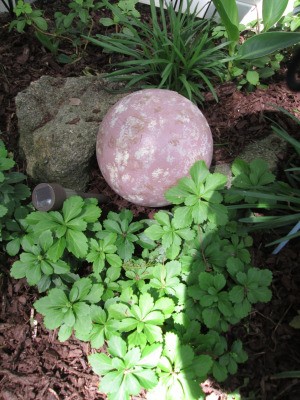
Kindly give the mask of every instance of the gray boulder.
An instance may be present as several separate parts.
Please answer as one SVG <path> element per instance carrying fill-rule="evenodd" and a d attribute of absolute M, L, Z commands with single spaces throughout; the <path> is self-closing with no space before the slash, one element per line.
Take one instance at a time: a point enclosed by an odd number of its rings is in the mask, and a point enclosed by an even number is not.
<path fill-rule="evenodd" d="M 89 165 L 95 154 L 96 141 L 99 125 L 109 108 L 125 95 L 108 93 L 107 89 L 112 89 L 102 77 L 87 77 L 55 78 L 47 76 L 43 76 L 17 95 L 16 100 L 16 108 L 20 138 L 19 142 L 20 152 L 26 162 L 28 175 L 36 182 L 57 182 L 67 188 L 78 190 L 85 190 L 89 179 Z"/>

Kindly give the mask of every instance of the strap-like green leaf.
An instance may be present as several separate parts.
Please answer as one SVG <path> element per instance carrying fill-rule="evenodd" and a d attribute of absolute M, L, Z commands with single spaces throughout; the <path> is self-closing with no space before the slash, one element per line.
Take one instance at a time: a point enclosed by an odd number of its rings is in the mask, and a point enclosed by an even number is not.
<path fill-rule="evenodd" d="M 239 59 L 250 60 L 262 57 L 292 46 L 300 42 L 300 32 L 284 32 L 278 31 L 276 32 L 267 32 L 255 35 L 248 39 L 239 47 L 237 52 Z"/>
<path fill-rule="evenodd" d="M 263 19 L 264 31 L 268 31 L 282 16 L 288 4 L 289 0 L 282 0 L 278 1 L 270 0 L 263 0 L 262 5 L 262 15 Z"/>

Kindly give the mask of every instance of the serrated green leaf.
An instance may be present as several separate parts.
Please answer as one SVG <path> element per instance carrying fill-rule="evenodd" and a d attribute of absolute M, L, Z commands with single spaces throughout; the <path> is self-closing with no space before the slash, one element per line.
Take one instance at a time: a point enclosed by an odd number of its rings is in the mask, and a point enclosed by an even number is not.
<path fill-rule="evenodd" d="M 6 248 L 6 252 L 11 256 L 15 256 L 19 253 L 20 249 L 20 240 L 19 238 L 15 238 L 7 243 Z"/>
<path fill-rule="evenodd" d="M 18 260 L 14 262 L 10 271 L 10 274 L 13 278 L 18 279 L 24 278 L 26 276 L 26 272 L 28 267 L 29 266 L 21 261 Z"/>
<path fill-rule="evenodd" d="M 111 304 L 108 308 L 108 312 L 111 317 L 116 319 L 120 320 L 127 317 L 128 316 L 129 308 L 127 305 L 119 303 L 115 303 L 117 304 Z"/>
<path fill-rule="evenodd" d="M 138 365 L 143 367 L 150 368 L 156 367 L 160 358 L 162 351 L 162 345 L 157 343 L 152 345 L 151 345 L 144 348 L 142 352 L 141 357 L 137 364 Z"/>
<path fill-rule="evenodd" d="M 154 224 L 149 227 L 145 229 L 144 234 L 148 237 L 153 240 L 157 240 L 161 239 L 164 233 L 164 232 L 163 228 L 159 225 Z"/>
<path fill-rule="evenodd" d="M 136 366 L 139 361 L 141 356 L 141 352 L 140 348 L 136 347 L 132 348 L 133 349 L 128 350 L 124 358 L 124 362 L 126 366 L 126 368 L 130 368 Z"/>
<path fill-rule="evenodd" d="M 60 238 L 55 240 L 53 244 L 47 251 L 47 255 L 52 261 L 56 261 L 62 258 L 64 251 L 66 247 L 66 241 L 64 237 L 62 237 Z"/>
<path fill-rule="evenodd" d="M 80 300 L 84 300 L 90 291 L 92 287 L 92 283 L 90 279 L 88 278 L 81 278 L 73 284 L 72 288 L 69 295 L 70 301 L 73 302 Z"/>
<path fill-rule="evenodd" d="M 83 258 L 86 256 L 88 249 L 87 237 L 81 232 L 69 229 L 67 230 L 66 239 L 66 246 L 68 250 L 72 253 L 78 258 Z"/>
<path fill-rule="evenodd" d="M 217 362 L 215 362 L 212 370 L 214 378 L 218 381 L 221 382 L 225 381 L 227 377 L 228 376 L 226 367 L 221 365 Z"/>
<path fill-rule="evenodd" d="M 94 372 L 99 375 L 103 375 L 112 370 L 113 369 L 112 364 L 112 359 L 105 354 L 103 353 L 95 353 L 88 356 L 88 360 Z"/>
<path fill-rule="evenodd" d="M 64 201 L 63 208 L 62 210 L 65 222 L 67 223 L 80 214 L 82 210 L 84 204 L 84 200 L 79 196 L 73 196 Z"/>
<path fill-rule="evenodd" d="M 143 348 L 145 347 L 147 343 L 147 339 L 144 333 L 141 333 L 136 330 L 129 335 L 127 339 L 129 347 L 130 348 L 137 346 L 141 347 L 139 348 Z"/>
<path fill-rule="evenodd" d="M 147 390 L 154 388 L 157 385 L 158 381 L 155 371 L 148 369 L 135 369 L 133 372 L 134 375 L 138 380 L 141 386 Z"/>
<path fill-rule="evenodd" d="M 192 209 L 189 207 L 179 207 L 175 210 L 174 215 L 174 226 L 177 228 L 182 228 L 186 227 L 191 226 L 193 218 L 192 217 Z"/>
<path fill-rule="evenodd" d="M 197 161 L 190 169 L 190 174 L 197 187 L 206 179 L 209 174 L 209 171 L 204 161 L 202 159 L 201 161 Z"/>
<path fill-rule="evenodd" d="M 104 286 L 101 284 L 93 284 L 90 291 L 89 292 L 84 298 L 85 301 L 89 303 L 99 303 L 101 299 L 102 295 L 104 291 Z"/>
<path fill-rule="evenodd" d="M 26 277 L 29 285 L 32 286 L 37 284 L 40 280 L 42 275 L 40 265 L 36 265 L 32 264 L 34 265 L 29 266 L 26 271 Z"/>
<path fill-rule="evenodd" d="M 122 391 L 121 388 L 122 381 L 124 376 L 123 371 L 111 371 L 113 372 L 109 372 L 103 377 L 102 377 L 99 388 L 102 392 L 107 393 L 122 392 L 122 395 L 124 399 L 125 400 L 129 399 L 129 396 L 127 390 L 124 394 L 124 391 L 123 393 L 124 387 Z"/>
<path fill-rule="evenodd" d="M 208 373 L 209 373 L 212 367 L 213 363 L 213 359 L 208 355 L 201 355 L 196 357 L 195 357 L 193 361 L 193 366 L 195 373 L 198 377 L 206 377 Z"/>
<path fill-rule="evenodd" d="M 207 309 L 204 309 L 202 313 L 203 319 L 206 326 L 211 329 L 215 327 L 219 321 L 220 317 L 220 315 L 219 311 L 215 308 L 211 308 Z"/>
<path fill-rule="evenodd" d="M 60 342 L 63 342 L 69 339 L 72 334 L 73 329 L 72 327 L 65 324 L 64 324 L 60 326 L 58 333 L 58 338 Z"/>
<path fill-rule="evenodd" d="M 244 288 L 241 286 L 235 286 L 230 290 L 229 295 L 229 297 L 232 302 L 236 303 L 240 303 L 244 300 L 245 294 Z"/>
<path fill-rule="evenodd" d="M 108 350 L 111 355 L 115 357 L 120 357 L 118 358 L 124 359 L 125 355 L 126 355 L 127 349 L 126 343 L 122 338 L 117 336 L 113 336 L 108 342 Z"/>
<path fill-rule="evenodd" d="M 155 342 L 162 342 L 163 340 L 161 327 L 153 325 L 149 324 L 145 324 L 144 329 L 144 333 L 146 336 L 149 343 L 151 344 Z"/>

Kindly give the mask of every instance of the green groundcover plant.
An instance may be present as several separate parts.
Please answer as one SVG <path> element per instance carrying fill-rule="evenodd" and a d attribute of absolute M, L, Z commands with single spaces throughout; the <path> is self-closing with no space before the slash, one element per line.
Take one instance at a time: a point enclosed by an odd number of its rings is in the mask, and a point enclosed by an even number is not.
<path fill-rule="evenodd" d="M 229 329 L 247 317 L 257 302 L 268 302 L 271 298 L 271 270 L 252 266 L 250 251 L 252 240 L 242 225 L 237 223 L 235 211 L 228 210 L 225 200 L 227 193 L 225 175 L 209 172 L 203 161 L 197 161 L 190 170 L 190 175 L 179 180 L 177 185 L 166 192 L 166 197 L 173 206 L 157 212 L 151 220 L 134 221 L 132 212 L 126 209 L 119 213 L 110 212 L 100 220 L 101 210 L 94 199 L 85 199 L 75 196 L 66 200 L 61 211 L 42 212 L 34 211 L 27 216 L 20 257 L 12 264 L 11 275 L 15 278 L 26 278 L 29 285 L 36 285 L 43 295 L 34 304 L 35 309 L 44 316 L 44 326 L 49 329 L 58 329 L 58 337 L 62 342 L 73 335 L 80 340 L 90 342 L 93 349 L 88 359 L 93 371 L 100 376 L 99 390 L 113 400 L 125 400 L 145 389 L 149 399 L 205 399 L 200 385 L 209 375 L 221 382 L 236 372 L 239 364 L 248 360 L 241 342 L 228 335 Z M 271 179 L 266 172 L 264 180 Z"/>
<path fill-rule="evenodd" d="M 2 140 L 0 140 L 0 241 L 7 253 L 11 256 L 15 256 L 20 251 L 20 245 L 24 240 L 24 236 L 26 228 L 25 218 L 31 209 L 24 204 L 24 202 L 30 195 L 30 191 L 27 185 L 23 183 L 26 179 L 25 175 L 19 172 L 13 171 L 15 163 L 12 157 L 8 152 Z"/>

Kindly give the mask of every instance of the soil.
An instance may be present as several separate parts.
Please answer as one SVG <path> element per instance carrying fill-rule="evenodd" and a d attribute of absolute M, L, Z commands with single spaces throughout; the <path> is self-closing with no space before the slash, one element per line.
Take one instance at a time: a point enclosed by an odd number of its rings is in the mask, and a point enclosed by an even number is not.
<path fill-rule="evenodd" d="M 44 329 L 40 315 L 35 315 L 32 305 L 38 293 L 23 280 L 14 281 L 9 275 L 9 269 L 13 260 L 0 253 L 1 270 L 0 277 L 1 306 L 0 315 L 0 399 L 7 400 L 25 399 L 62 400 L 98 400 L 107 398 L 97 391 L 98 379 L 91 371 L 86 358 L 90 350 L 89 345 L 73 338 L 63 344 L 58 341 L 56 332 L 49 332 Z M 238 369 L 238 373 L 221 385 L 211 380 L 206 381 L 204 387 L 208 400 L 226 399 L 226 394 L 240 387 L 243 400 L 295 400 L 300 398 L 300 379 L 276 379 L 275 374 L 282 371 L 300 370 L 300 341 L 299 332 L 288 324 L 300 309 L 299 293 L 300 275 L 299 262 L 300 250 L 297 241 L 290 242 L 277 256 L 271 255 L 271 250 L 263 245 L 270 239 L 267 233 L 255 233 L 252 254 L 254 265 L 271 269 L 274 276 L 272 286 L 273 298 L 270 303 L 257 305 L 249 317 L 229 332 L 229 336 L 241 339 L 249 356 L 248 361 Z M 285 83 L 285 67 L 270 81 L 268 87 L 251 93 L 238 91 L 234 83 L 216 85 L 220 101 L 216 104 L 208 94 L 202 110 L 210 125 L 215 143 L 214 164 L 230 163 L 248 144 L 271 133 L 268 117 L 280 122 L 294 135 L 299 138 L 299 133 L 294 125 L 284 116 L 276 111 L 270 104 L 276 104 L 292 112 L 300 109 L 300 94 L 290 92 Z M 18 162 L 18 168 L 23 172 L 25 165 L 18 152 L 18 130 L 14 99 L 18 92 L 23 90 L 33 81 L 44 75 L 58 77 L 77 76 L 87 73 L 101 73 L 109 70 L 111 59 L 99 50 L 88 45 L 86 53 L 80 60 L 72 64 L 60 65 L 49 52 L 43 49 L 33 35 L 9 32 L 9 16 L 3 13 L 0 17 L 0 123 L 1 137 Z M 105 191 L 112 198 L 107 208 L 117 210 L 127 206 L 136 214 L 153 214 L 154 210 L 136 207 L 123 200 L 108 188 L 95 164 L 91 172 L 90 190 Z M 65 7 L 59 1 L 37 2 L 49 18 L 55 10 Z M 139 5 L 143 18 L 148 18 L 148 6 Z M 278 158 L 282 165 L 287 161 L 288 154 L 277 153 Z M 144 393 L 134 399 L 145 399 Z M 97 25 L 98 32 L 104 29 Z"/>

